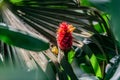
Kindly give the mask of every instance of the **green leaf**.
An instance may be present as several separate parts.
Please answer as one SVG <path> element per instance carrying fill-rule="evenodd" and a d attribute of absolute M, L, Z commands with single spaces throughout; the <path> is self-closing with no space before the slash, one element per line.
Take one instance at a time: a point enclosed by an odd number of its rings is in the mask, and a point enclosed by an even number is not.
<path fill-rule="evenodd" d="M 87 73 L 91 73 L 92 68 L 89 66 L 83 63 L 81 65 L 80 63 L 80 68 Z"/>
<path fill-rule="evenodd" d="M 73 70 L 71 65 L 68 61 L 66 57 L 68 56 L 62 56 L 60 62 L 61 65 L 64 70 L 64 71 L 71 79 L 72 80 L 78 80 Z M 62 51 L 61 54 L 59 54 L 60 57 L 63 53 Z M 66 54 L 65 52 L 64 54 Z"/>
<path fill-rule="evenodd" d="M 58 72 L 58 76 L 60 80 L 68 80 L 68 76 L 67 78 L 68 75 L 64 72 L 66 71 L 61 70 Z"/>
<path fill-rule="evenodd" d="M 72 63 L 73 59 L 74 59 L 75 51 L 71 49 L 68 53 L 68 62 L 71 63 Z"/>
<path fill-rule="evenodd" d="M 97 59 L 95 55 L 89 47 L 90 46 L 85 45 L 84 47 L 84 51 L 88 54 L 86 54 L 86 60 L 87 58 L 90 62 L 94 71 L 96 76 L 100 78 L 103 78 L 101 69 Z"/>
<path fill-rule="evenodd" d="M 100 77 L 101 79 L 102 77 L 102 75 L 100 67 L 96 57 L 93 53 L 90 59 L 90 61 L 95 72 L 96 76 Z"/>
<path fill-rule="evenodd" d="M 87 0 L 80 0 L 80 5 L 85 6 L 91 6 L 91 3 Z"/>
<path fill-rule="evenodd" d="M 16 29 L 12 28 L 9 26 L 3 23 L 0 23 L 0 40 L 1 40 L 6 43 L 10 45 L 12 45 L 26 49 L 36 51 L 40 51 L 45 50 L 49 48 L 49 43 L 41 39 L 37 38 L 37 37 L 32 35 L 32 34 L 21 31 Z"/>
<path fill-rule="evenodd" d="M 103 54 L 102 56 L 101 53 L 98 53 L 94 56 L 97 56 L 95 57 L 101 61 L 105 61 L 106 59 Z"/>
<path fill-rule="evenodd" d="M 15 3 L 22 2 L 24 0 L 10 0 L 10 2 Z"/>
<path fill-rule="evenodd" d="M 104 32 L 100 25 L 98 23 L 94 25 L 94 28 L 97 32 L 102 33 Z"/>
<path fill-rule="evenodd" d="M 23 5 L 23 1 L 25 0 L 10 0 L 10 3 L 14 4 L 18 6 L 19 6 Z"/>

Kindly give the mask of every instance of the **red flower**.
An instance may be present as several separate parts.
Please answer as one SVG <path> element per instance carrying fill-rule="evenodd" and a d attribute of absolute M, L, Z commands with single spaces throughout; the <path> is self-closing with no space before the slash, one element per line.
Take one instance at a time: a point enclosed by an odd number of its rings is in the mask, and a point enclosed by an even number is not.
<path fill-rule="evenodd" d="M 72 33 L 75 28 L 76 27 L 74 27 L 66 22 L 62 22 L 59 26 L 57 33 L 57 42 L 58 46 L 61 50 L 65 51 L 69 50 L 72 46 L 72 42 L 73 36 L 72 38 Z"/>

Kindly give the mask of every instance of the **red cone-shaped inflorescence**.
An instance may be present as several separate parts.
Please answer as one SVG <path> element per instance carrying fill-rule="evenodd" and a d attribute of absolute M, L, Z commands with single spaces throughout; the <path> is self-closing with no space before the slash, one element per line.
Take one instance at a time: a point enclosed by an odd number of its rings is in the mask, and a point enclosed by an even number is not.
<path fill-rule="evenodd" d="M 61 50 L 65 51 L 69 50 L 72 46 L 72 41 L 73 43 L 72 38 L 73 40 L 72 33 L 75 28 L 76 27 L 74 27 L 66 22 L 61 22 L 63 23 L 60 23 L 57 33 L 57 42 L 58 46 Z"/>

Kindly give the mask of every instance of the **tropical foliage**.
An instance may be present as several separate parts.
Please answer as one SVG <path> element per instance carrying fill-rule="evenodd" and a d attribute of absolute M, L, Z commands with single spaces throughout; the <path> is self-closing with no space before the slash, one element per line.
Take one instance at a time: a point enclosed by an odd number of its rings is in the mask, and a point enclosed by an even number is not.
<path fill-rule="evenodd" d="M 120 51 L 119 46 L 120 39 L 119 30 L 119 15 L 120 17 L 119 5 L 120 1 L 116 0 L 100 0 L 102 1 L 94 0 L 0 0 L 0 58 L 0 79 L 3 80 L 119 80 L 120 75 L 118 75 L 120 70 L 119 59 L 120 59 L 119 52 Z M 73 26 L 76 28 L 72 33 Z"/>

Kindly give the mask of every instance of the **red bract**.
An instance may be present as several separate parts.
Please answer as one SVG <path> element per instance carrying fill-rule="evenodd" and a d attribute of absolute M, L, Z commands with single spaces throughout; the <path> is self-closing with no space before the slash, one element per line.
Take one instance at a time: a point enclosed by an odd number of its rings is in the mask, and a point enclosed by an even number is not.
<path fill-rule="evenodd" d="M 76 27 L 74 27 L 66 22 L 61 22 L 63 23 L 60 23 L 57 33 L 57 42 L 58 46 L 61 50 L 65 51 L 69 50 L 72 46 L 72 41 L 73 43 L 72 38 L 73 40 L 72 33 L 75 28 Z"/>

